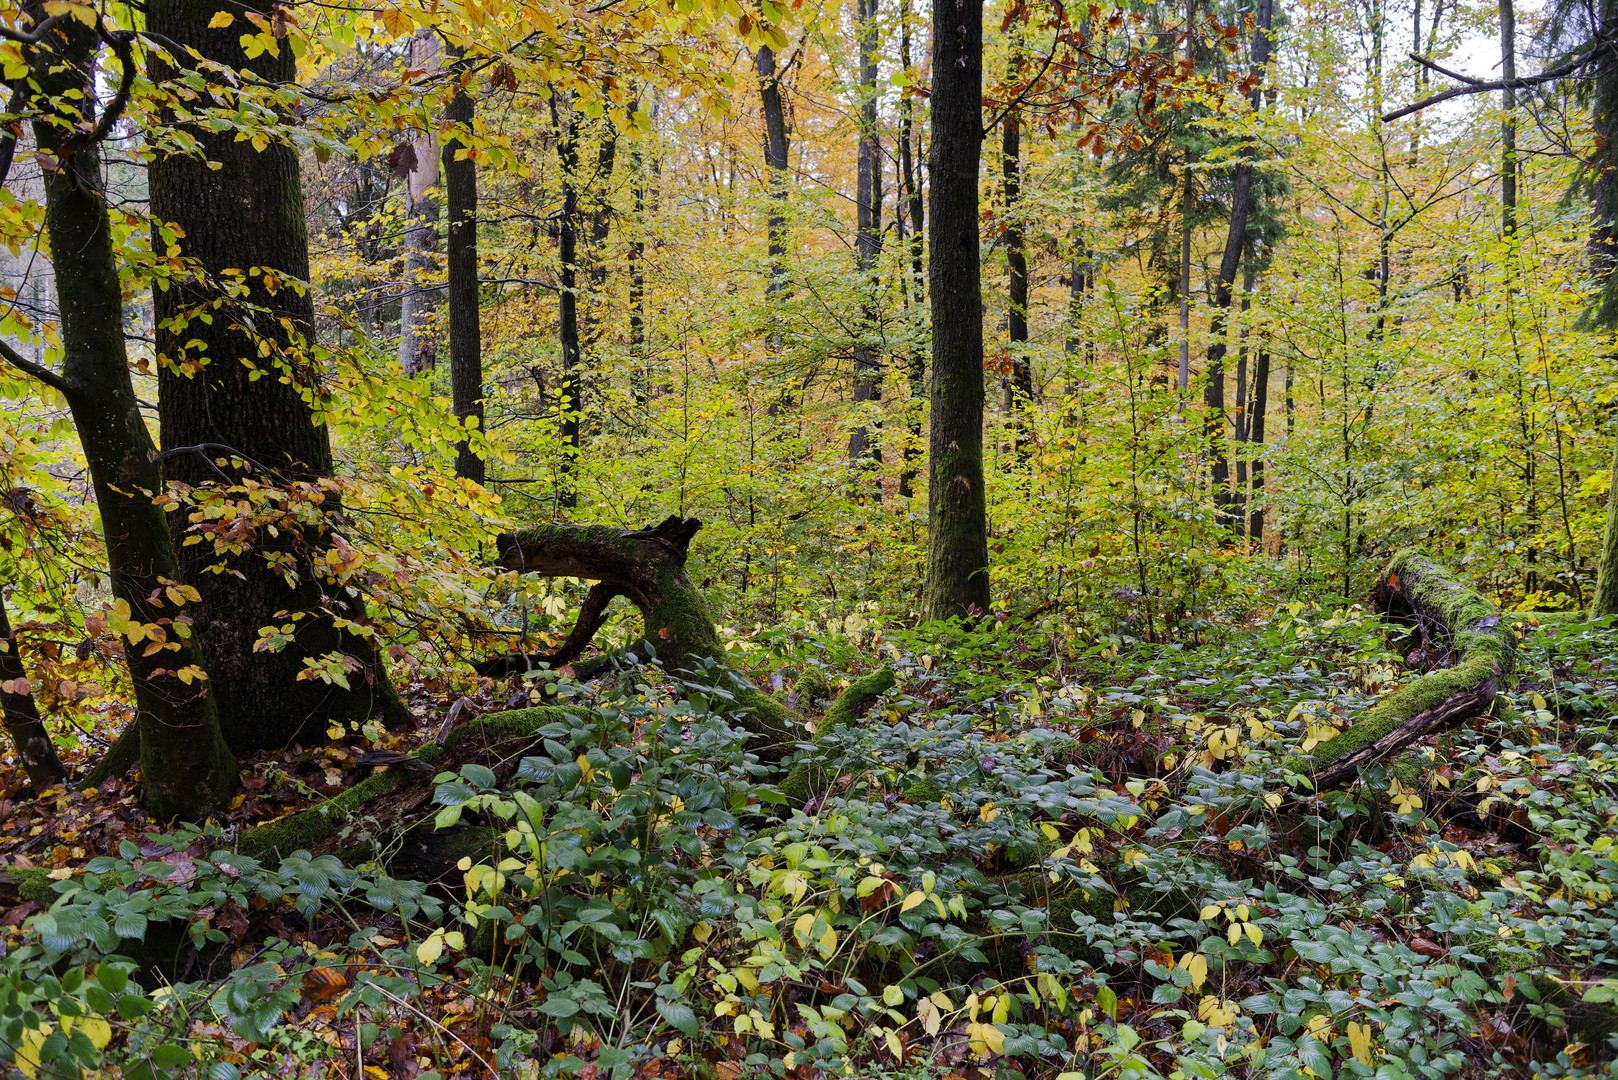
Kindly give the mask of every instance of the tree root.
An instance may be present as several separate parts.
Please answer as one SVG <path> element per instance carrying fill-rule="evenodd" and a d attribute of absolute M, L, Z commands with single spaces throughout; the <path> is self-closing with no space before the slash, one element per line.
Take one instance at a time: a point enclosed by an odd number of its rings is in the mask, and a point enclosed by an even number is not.
<path fill-rule="evenodd" d="M 1434 732 L 1487 713 L 1513 667 L 1517 637 L 1498 608 L 1423 553 L 1409 549 L 1396 555 L 1379 580 L 1372 597 L 1388 615 L 1413 620 L 1429 655 L 1453 662 L 1453 666 L 1425 674 L 1367 711 L 1352 727 L 1317 747 L 1311 759 L 1296 757 L 1287 762 L 1292 770 L 1311 775 L 1317 792 L 1331 789 L 1353 780 L 1365 769 Z"/>

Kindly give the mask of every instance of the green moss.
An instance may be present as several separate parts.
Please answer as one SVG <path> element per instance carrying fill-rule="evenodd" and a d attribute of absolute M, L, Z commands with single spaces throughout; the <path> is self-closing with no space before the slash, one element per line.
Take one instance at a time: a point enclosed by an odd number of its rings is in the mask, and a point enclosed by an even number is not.
<path fill-rule="evenodd" d="M 1321 768 L 1371 742 L 1375 742 L 1420 713 L 1436 707 L 1453 696 L 1476 687 L 1490 678 L 1507 676 L 1514 666 L 1516 637 L 1497 607 L 1418 550 L 1405 550 L 1395 556 L 1383 574 L 1385 582 L 1396 576 L 1413 581 L 1412 594 L 1424 608 L 1438 613 L 1452 640 L 1431 643 L 1436 648 L 1452 647 L 1460 656 L 1456 666 L 1423 675 L 1367 711 L 1352 727 L 1317 747 L 1310 762 L 1296 756 L 1287 761 L 1287 768 L 1300 772 Z"/>
<path fill-rule="evenodd" d="M 833 687 L 823 670 L 817 666 L 807 665 L 795 682 L 792 692 L 800 708 L 808 707 L 814 701 L 832 697 Z"/>
<path fill-rule="evenodd" d="M 885 666 L 852 682 L 828 709 L 816 727 L 815 740 L 817 746 L 824 739 L 857 721 L 879 697 L 894 685 L 895 675 L 891 666 Z M 779 787 L 788 799 L 800 804 L 806 800 L 811 792 L 824 786 L 831 779 L 818 763 L 800 762 L 787 775 Z"/>
<path fill-rule="evenodd" d="M 57 895 L 52 888 L 54 881 L 49 877 L 50 871 L 43 868 L 19 867 L 9 867 L 2 872 L 13 885 L 18 896 L 24 900 L 30 900 L 47 909 L 55 900 Z"/>

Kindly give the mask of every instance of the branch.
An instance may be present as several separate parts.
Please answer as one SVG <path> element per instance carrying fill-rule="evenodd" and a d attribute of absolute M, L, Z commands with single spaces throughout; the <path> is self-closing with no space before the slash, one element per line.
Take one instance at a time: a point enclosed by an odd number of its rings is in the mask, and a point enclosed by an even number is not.
<path fill-rule="evenodd" d="M 48 17 L 36 25 L 31 32 L 24 32 L 10 27 L 0 26 L 0 37 L 26 45 L 38 44 L 49 31 L 69 16 L 65 13 Z"/>
<path fill-rule="evenodd" d="M 1489 82 L 1467 79 L 1465 85 L 1448 89 L 1408 106 L 1383 115 L 1381 121 L 1388 123 L 1420 111 L 1430 106 L 1461 96 L 1510 89 L 1528 88 L 1570 76 L 1593 63 L 1597 58 L 1595 52 L 1572 60 L 1537 75 L 1509 80 L 1502 79 Z M 1447 71 L 1419 57 L 1415 57 L 1419 62 L 1454 78 L 1467 78 Z"/>
<path fill-rule="evenodd" d="M 114 96 L 102 112 L 101 118 L 86 140 L 89 144 L 96 144 L 105 138 L 122 114 L 128 102 L 135 73 L 135 65 L 131 49 L 132 31 L 108 32 L 104 24 L 98 20 L 97 31 L 102 40 L 112 48 L 120 60 L 121 76 L 118 88 Z"/>
<path fill-rule="evenodd" d="M 9 175 L 9 170 L 13 162 L 16 145 L 22 123 L 22 112 L 31 96 L 31 88 L 28 80 L 24 78 L 15 83 L 5 112 L 9 116 L 15 114 L 16 119 L 5 128 L 4 136 L 0 136 L 0 186 L 5 183 Z"/>
<path fill-rule="evenodd" d="M 7 342 L 0 340 L 0 358 L 16 368 L 66 396 L 71 397 L 77 393 L 76 388 L 69 382 L 56 373 L 45 367 L 27 359 L 19 353 Z"/>

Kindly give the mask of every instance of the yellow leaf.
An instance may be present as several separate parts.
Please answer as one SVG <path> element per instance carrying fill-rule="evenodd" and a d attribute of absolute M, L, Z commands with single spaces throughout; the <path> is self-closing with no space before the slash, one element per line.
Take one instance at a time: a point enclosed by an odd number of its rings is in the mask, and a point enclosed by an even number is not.
<path fill-rule="evenodd" d="M 1208 966 L 1206 957 L 1199 953 L 1188 953 L 1181 957 L 1178 965 L 1190 973 L 1193 989 L 1199 991 L 1207 978 Z"/>
<path fill-rule="evenodd" d="M 1359 1063 L 1369 1066 L 1374 1064 L 1375 1056 L 1373 1049 L 1372 1026 L 1351 1021 L 1347 1025 L 1347 1032 L 1352 1054 Z"/>
<path fill-rule="evenodd" d="M 819 950 L 824 958 L 829 958 L 835 953 L 839 939 L 834 929 L 828 926 L 818 942 Z"/>
<path fill-rule="evenodd" d="M 1222 909 L 1217 905 L 1210 904 L 1202 908 L 1199 915 L 1200 920 L 1205 921 L 1217 918 Z"/>
<path fill-rule="evenodd" d="M 112 1030 L 107 1020 L 99 1015 L 89 1015 L 82 1017 L 63 1016 L 62 1023 L 64 1033 L 68 1033 L 76 1029 L 83 1033 L 99 1051 L 108 1045 L 112 1037 Z"/>
<path fill-rule="evenodd" d="M 700 943 L 705 943 L 711 939 L 713 927 L 707 920 L 702 920 L 692 927 L 692 937 Z"/>
<path fill-rule="evenodd" d="M 234 15 L 226 11 L 218 11 L 213 15 L 208 24 L 208 29 L 217 29 L 229 27 L 234 21 Z"/>
<path fill-rule="evenodd" d="M 583 781 L 587 783 L 593 780 L 595 776 L 595 770 L 584 754 L 580 754 L 576 760 L 576 764 L 579 766 L 583 773 Z"/>
<path fill-rule="evenodd" d="M 816 913 L 811 912 L 801 915 L 794 924 L 794 935 L 800 945 L 807 945 L 809 941 L 809 936 L 816 919 Z"/>
<path fill-rule="evenodd" d="M 921 903 L 926 899 L 926 894 L 920 890 L 916 890 L 907 895 L 901 903 L 901 912 L 907 912 Z"/>

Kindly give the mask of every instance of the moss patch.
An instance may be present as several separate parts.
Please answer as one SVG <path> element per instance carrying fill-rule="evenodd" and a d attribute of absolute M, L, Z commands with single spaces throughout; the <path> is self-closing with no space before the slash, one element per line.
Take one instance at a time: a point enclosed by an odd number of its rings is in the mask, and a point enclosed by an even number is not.
<path fill-rule="evenodd" d="M 817 750 L 821 741 L 854 723 L 895 683 L 895 674 L 890 665 L 853 681 L 836 699 L 816 726 L 815 741 Z M 811 792 L 824 786 L 830 778 L 818 763 L 800 762 L 787 775 L 779 787 L 789 800 L 802 804 Z"/>

